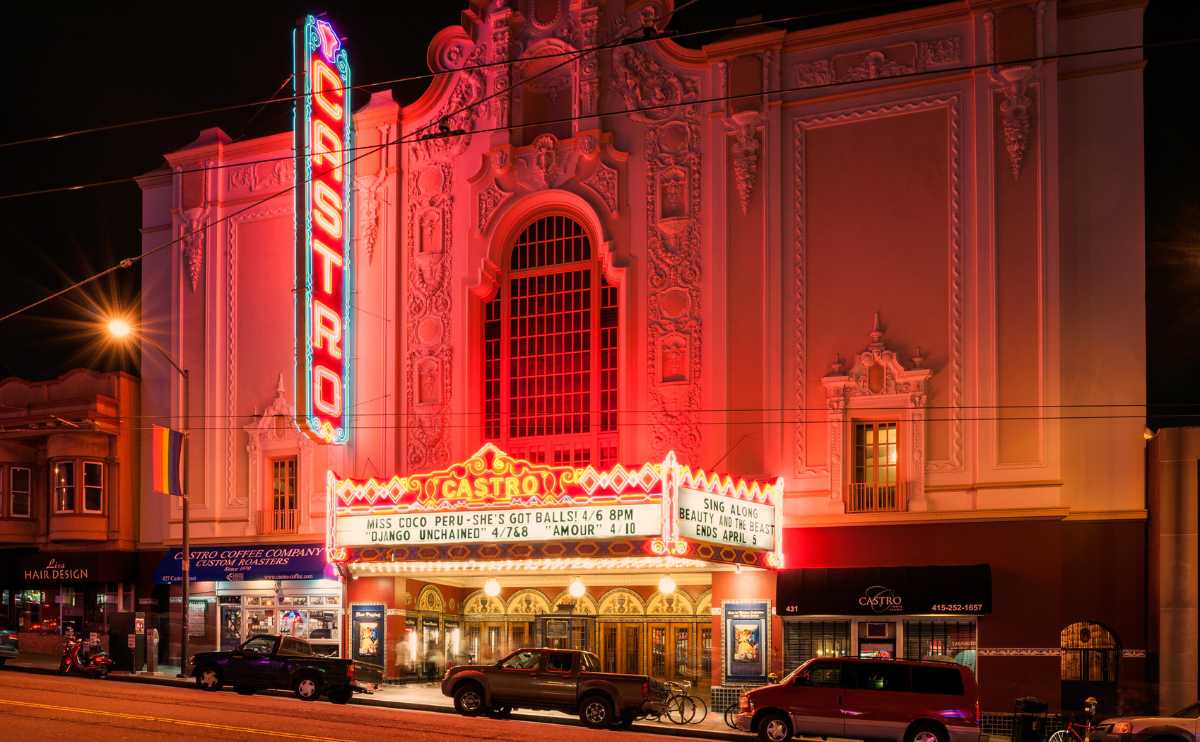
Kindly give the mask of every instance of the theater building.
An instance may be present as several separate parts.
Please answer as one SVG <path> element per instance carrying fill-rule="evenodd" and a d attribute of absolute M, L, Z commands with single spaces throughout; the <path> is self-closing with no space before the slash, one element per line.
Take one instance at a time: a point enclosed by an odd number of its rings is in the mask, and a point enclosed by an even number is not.
<path fill-rule="evenodd" d="M 429 88 L 411 102 L 378 92 L 354 109 L 340 91 L 362 49 L 313 19 L 298 44 L 302 90 L 313 98 L 292 132 L 239 142 L 212 128 L 143 178 L 145 250 L 177 237 L 180 244 L 143 260 L 143 321 L 191 372 L 190 408 L 215 421 L 190 435 L 193 542 L 205 545 L 321 544 L 338 572 L 340 651 L 379 662 L 393 680 L 436 677 L 448 662 L 491 659 L 522 643 L 594 648 L 606 666 L 735 690 L 817 655 L 949 658 L 974 668 L 990 711 L 1031 693 L 1068 708 L 1090 693 L 1114 708 L 1140 702 L 1155 649 L 1146 637 L 1144 447 L 1145 356 L 1141 53 L 1073 53 L 1141 44 L 1142 2 L 954 2 L 833 25 L 755 26 L 699 42 L 643 37 L 672 13 L 670 0 L 468 2 L 460 23 L 431 38 Z M 142 404 L 147 415 L 179 414 L 183 391 L 173 371 L 147 352 Z M 180 540 L 179 508 L 160 499 L 142 504 L 142 539 L 167 547 Z M 760 515 L 711 532 L 697 501 Z M 747 543 L 768 519 L 774 525 L 769 549 Z M 628 36 L 634 43 L 581 52 Z"/>

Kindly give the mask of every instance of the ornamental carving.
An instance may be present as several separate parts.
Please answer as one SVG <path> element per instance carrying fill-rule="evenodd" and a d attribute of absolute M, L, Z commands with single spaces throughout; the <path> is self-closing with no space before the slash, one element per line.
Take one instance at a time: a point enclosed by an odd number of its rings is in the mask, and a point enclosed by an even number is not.
<path fill-rule="evenodd" d="M 693 605 L 687 596 L 679 592 L 668 595 L 656 592 L 649 600 L 646 611 L 648 615 L 685 615 L 690 616 L 695 613 Z"/>
<path fill-rule="evenodd" d="M 544 594 L 539 591 L 531 589 L 525 589 L 517 592 L 508 602 L 507 611 L 508 615 L 544 615 L 552 612 L 549 601 Z"/>
<path fill-rule="evenodd" d="M 653 406 L 651 436 L 655 456 L 673 449 L 685 460 L 697 459 L 702 438 L 696 411 L 701 405 L 702 344 L 701 279 L 702 270 L 700 224 L 702 182 L 700 132 L 695 105 L 677 105 L 699 97 L 700 87 L 695 79 L 675 74 L 637 47 L 624 47 L 616 52 L 617 86 L 628 109 L 651 108 L 630 113 L 632 119 L 647 124 L 644 149 L 647 166 L 646 244 L 648 249 L 647 354 L 650 396 Z"/>
<path fill-rule="evenodd" d="M 444 609 L 444 599 L 437 587 L 430 585 L 426 585 L 418 595 L 417 602 L 417 610 L 421 611 L 441 613 Z"/>
<path fill-rule="evenodd" d="M 999 89 L 1000 97 L 1000 117 L 1005 149 L 1008 157 L 1009 168 L 1014 180 L 1019 177 L 1024 158 L 1027 150 L 1032 127 L 1031 109 L 1033 101 L 1028 89 L 1032 68 L 1027 66 L 1005 68 L 993 77 Z"/>
<path fill-rule="evenodd" d="M 731 149 L 733 172 L 740 207 L 743 215 L 747 213 L 759 170 L 759 165 L 763 126 L 760 114 L 756 111 L 743 111 L 732 115 L 725 123 L 727 133 L 732 137 Z"/>
<path fill-rule="evenodd" d="M 949 67 L 961 63 L 961 39 L 956 36 L 939 39 L 895 44 L 876 49 L 854 51 L 798 64 L 795 68 L 797 84 L 804 87 L 826 85 L 842 82 L 875 80 Z"/>
<path fill-rule="evenodd" d="M 407 443 L 407 464 L 414 469 L 435 469 L 450 459 L 447 404 L 451 397 L 451 368 L 453 353 L 448 334 L 451 323 L 452 300 L 449 285 L 452 266 L 452 246 L 453 197 L 449 192 L 452 169 L 448 161 L 422 162 L 420 153 L 414 153 L 408 181 L 408 249 L 410 268 L 407 272 L 407 353 L 405 395 L 410 424 Z"/>
<path fill-rule="evenodd" d="M 601 161 L 594 172 L 583 184 L 595 193 L 610 213 L 615 215 L 618 211 L 618 172 Z"/>
<path fill-rule="evenodd" d="M 477 121 L 486 111 L 489 106 L 476 104 L 485 96 L 486 81 L 483 74 L 478 68 L 454 73 L 457 80 L 447 102 L 427 124 L 419 128 L 415 143 L 411 146 L 417 160 L 426 162 L 436 160 L 443 161 L 462 154 L 468 146 Z M 469 66 L 482 63 L 486 46 L 476 46 L 469 62 Z"/>
<path fill-rule="evenodd" d="M 501 600 L 497 597 L 492 597 L 487 595 L 482 592 L 477 592 L 469 597 L 465 602 L 463 610 L 464 615 L 470 616 L 475 615 L 484 615 L 499 616 L 504 614 L 504 606 Z"/>
<path fill-rule="evenodd" d="M 597 614 L 604 616 L 639 616 L 645 614 L 645 608 L 642 599 L 634 592 L 625 588 L 617 588 L 608 592 L 601 598 Z"/>
<path fill-rule="evenodd" d="M 485 232 L 493 214 L 503 201 L 506 195 L 494 182 L 477 195 L 477 228 L 480 233 Z"/>
<path fill-rule="evenodd" d="M 191 290 L 195 292 L 198 287 L 203 272 L 205 249 L 206 226 L 205 221 L 207 210 L 200 208 L 193 208 L 185 211 L 183 215 L 182 233 L 183 251 L 183 267 L 188 278 Z"/>

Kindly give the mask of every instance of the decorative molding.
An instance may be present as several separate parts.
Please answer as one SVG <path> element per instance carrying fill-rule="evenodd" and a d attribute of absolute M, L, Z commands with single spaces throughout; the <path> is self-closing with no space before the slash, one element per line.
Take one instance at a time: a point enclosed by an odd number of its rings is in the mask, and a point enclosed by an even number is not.
<path fill-rule="evenodd" d="M 226 346 L 225 351 L 226 373 L 224 394 L 226 421 L 237 419 L 237 289 L 238 227 L 244 223 L 293 214 L 293 206 L 288 204 L 241 213 L 228 219 L 226 236 L 225 297 L 225 334 Z M 235 458 L 235 443 L 238 433 L 236 429 L 223 430 L 225 440 L 224 453 L 225 499 L 227 506 L 242 507 L 247 505 L 247 499 L 239 494 L 235 482 L 236 463 Z"/>
<path fill-rule="evenodd" d="M 582 183 L 596 194 L 612 216 L 617 215 L 619 202 L 619 176 L 617 170 L 609 166 L 603 162 L 599 162 L 593 175 Z"/>
<path fill-rule="evenodd" d="M 761 115 L 758 111 L 743 111 L 733 114 L 725 120 L 726 131 L 732 138 L 733 173 L 742 215 L 747 213 L 760 166 L 760 155 L 764 125 Z"/>
<path fill-rule="evenodd" d="M 1005 149 L 1008 156 L 1009 168 L 1014 180 L 1018 179 L 1028 146 L 1033 122 L 1030 110 L 1033 101 L 1030 92 L 1033 68 L 1026 65 L 1004 68 L 991 74 L 992 80 L 1000 95 L 1000 116 Z"/>
<path fill-rule="evenodd" d="M 800 86 L 817 86 L 843 82 L 886 79 L 890 77 L 940 69 L 960 64 L 962 60 L 961 37 L 953 36 L 934 40 L 912 41 L 889 45 L 878 49 L 859 50 L 801 63 L 795 66 L 795 78 Z"/>
<path fill-rule="evenodd" d="M 380 150 L 380 163 L 378 173 L 374 176 L 358 177 L 356 183 L 356 193 L 360 214 L 357 223 L 362 226 L 359 235 L 360 243 L 367 257 L 368 266 L 372 264 L 379 233 L 381 228 L 380 207 L 384 202 L 389 165 L 389 157 L 393 147 L 383 146 Z M 382 143 L 386 143 L 390 140 L 391 124 L 382 124 L 377 129 Z"/>
<path fill-rule="evenodd" d="M 930 472 L 957 472 L 963 469 L 964 432 L 960 411 L 963 393 L 963 288 L 961 163 L 960 98 L 957 94 L 911 100 L 885 105 L 796 118 L 793 124 L 793 218 L 792 260 L 793 302 L 792 313 L 793 335 L 792 361 L 793 404 L 803 414 L 793 430 L 793 469 L 795 477 L 816 476 L 831 473 L 832 461 L 824 466 L 813 466 L 808 462 L 807 441 L 807 317 L 806 130 L 811 128 L 842 124 L 901 114 L 940 109 L 945 109 L 948 114 L 950 226 L 948 238 L 950 251 L 949 364 L 949 408 L 946 416 L 950 425 L 950 458 L 943 460 L 925 459 L 925 469 Z"/>
<path fill-rule="evenodd" d="M 228 171 L 226 186 L 229 193 L 237 195 L 248 195 L 256 192 L 274 189 L 282 189 L 290 186 L 294 183 L 295 169 L 292 161 L 290 157 L 283 159 L 277 159 L 265 162 L 232 166 Z"/>
<path fill-rule="evenodd" d="M 480 233 L 485 232 L 492 216 L 508 194 L 493 182 L 477 195 L 477 228 Z"/>
<path fill-rule="evenodd" d="M 701 134 L 694 105 L 681 105 L 700 96 L 700 84 L 693 78 L 674 74 L 649 54 L 636 47 L 622 47 L 616 54 L 617 87 L 627 108 L 670 105 L 630 114 L 635 121 L 646 124 L 644 145 L 647 183 L 647 370 L 652 404 L 652 455 L 662 455 L 673 449 L 682 460 L 697 460 L 703 436 L 695 412 L 701 404 L 702 342 L 701 284 L 702 268 L 700 226 L 702 169 L 701 164 Z"/>
<path fill-rule="evenodd" d="M 979 657 L 1060 657 L 1063 652 L 1060 648 L 1007 647 L 1006 647 L 980 647 L 977 651 Z"/>
<path fill-rule="evenodd" d="M 181 239 L 183 243 L 183 266 L 187 274 L 193 294 L 198 287 L 203 270 L 206 245 L 207 229 L 206 221 L 209 209 L 203 208 L 192 208 L 184 211 L 182 215 L 182 224 Z"/>
<path fill-rule="evenodd" d="M 314 443 L 296 427 L 294 409 L 287 396 L 284 375 L 281 371 L 277 379 L 275 395 L 261 414 L 253 413 L 251 422 L 242 428 L 247 436 L 245 447 L 247 455 L 247 503 L 250 507 L 247 517 L 259 533 L 268 533 L 265 517 L 256 517 L 270 512 L 270 505 L 265 499 L 266 489 L 260 499 L 258 487 L 266 478 L 265 464 L 268 454 L 295 453 L 297 458 L 297 531 L 303 533 L 310 511 L 310 500 L 314 490 L 312 474 Z"/>

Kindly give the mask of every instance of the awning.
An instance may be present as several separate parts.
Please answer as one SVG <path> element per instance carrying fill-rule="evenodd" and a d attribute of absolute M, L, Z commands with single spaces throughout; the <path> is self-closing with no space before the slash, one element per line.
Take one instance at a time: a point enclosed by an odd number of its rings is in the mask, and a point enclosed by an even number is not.
<path fill-rule="evenodd" d="M 991 613 L 991 576 L 989 564 L 974 565 L 861 568 L 797 569 L 778 572 L 777 595 L 778 614 L 782 616 L 823 615 L 858 615 L 937 614 L 982 615 Z"/>
<path fill-rule="evenodd" d="M 336 578 L 336 570 L 326 561 L 324 544 L 261 544 L 260 545 L 194 546 L 190 549 L 190 581 L 303 580 Z M 182 549 L 170 549 L 162 559 L 155 573 L 155 581 L 162 584 L 173 584 L 182 582 Z"/>

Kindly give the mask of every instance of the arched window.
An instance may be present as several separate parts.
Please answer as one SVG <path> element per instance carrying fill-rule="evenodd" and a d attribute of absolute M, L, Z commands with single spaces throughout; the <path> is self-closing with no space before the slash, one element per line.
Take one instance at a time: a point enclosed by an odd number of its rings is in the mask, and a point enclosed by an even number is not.
<path fill-rule="evenodd" d="M 616 289 L 605 279 L 585 228 L 567 216 L 542 216 L 525 227 L 512 246 L 498 291 L 485 305 L 483 343 L 483 436 L 512 454 L 538 463 L 611 466 L 617 459 L 617 356 L 618 310 Z"/>

